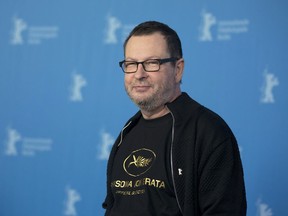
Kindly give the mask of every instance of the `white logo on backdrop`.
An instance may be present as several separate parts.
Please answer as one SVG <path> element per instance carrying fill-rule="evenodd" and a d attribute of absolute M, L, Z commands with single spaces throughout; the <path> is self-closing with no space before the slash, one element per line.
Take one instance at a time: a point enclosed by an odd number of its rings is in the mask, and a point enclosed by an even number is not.
<path fill-rule="evenodd" d="M 106 36 L 104 40 L 105 43 L 108 44 L 116 44 L 118 41 L 117 37 L 116 32 L 122 25 L 119 19 L 115 17 L 108 15 L 107 20 L 107 25 L 105 34 Z"/>
<path fill-rule="evenodd" d="M 107 44 L 117 44 L 119 41 L 123 42 L 129 34 L 132 29 L 134 26 L 135 25 L 130 25 L 124 24 L 116 17 L 109 14 L 108 15 L 106 19 L 106 27 L 104 33 L 104 43 Z M 120 41 L 117 33 L 118 32 L 119 32 L 120 31 L 121 38 Z"/>
<path fill-rule="evenodd" d="M 72 76 L 72 84 L 70 88 L 70 98 L 69 96 L 70 101 L 76 102 L 80 102 L 83 101 L 83 96 L 81 91 L 83 87 L 87 86 L 87 82 L 83 75 L 77 73 L 73 73 Z"/>
<path fill-rule="evenodd" d="M 81 196 L 80 195 L 76 190 L 69 187 L 66 188 L 66 193 L 67 197 L 65 202 L 64 204 L 65 206 L 64 215 L 69 216 L 76 216 L 77 214 L 77 213 L 76 209 L 75 204 L 81 200 Z"/>
<path fill-rule="evenodd" d="M 113 145 L 115 141 L 114 137 L 110 134 L 104 131 L 103 130 L 100 134 L 101 138 L 100 149 L 100 153 L 98 155 L 98 159 L 103 160 L 107 160 L 109 157 L 110 152 L 111 148 Z"/>
<path fill-rule="evenodd" d="M 273 216 L 273 213 L 271 208 L 269 208 L 269 206 L 265 203 L 263 203 L 261 199 L 258 199 L 256 203 L 257 209 L 257 216 Z"/>
<path fill-rule="evenodd" d="M 262 87 L 261 89 L 262 93 L 260 101 L 263 103 L 274 103 L 275 101 L 273 93 L 273 88 L 279 85 L 279 81 L 277 77 L 272 73 L 270 73 L 266 68 L 263 74 L 264 78 L 264 82 Z"/>
<path fill-rule="evenodd" d="M 21 45 L 25 43 L 26 43 L 30 45 L 37 45 L 41 44 L 44 40 L 48 40 L 57 38 L 59 30 L 58 26 L 42 26 L 44 25 L 38 26 L 32 26 L 27 24 L 27 23 L 24 19 L 16 17 L 15 15 L 12 19 L 13 24 L 10 42 L 13 45 Z M 24 31 L 28 33 L 24 37 L 23 33 Z"/>
<path fill-rule="evenodd" d="M 11 35 L 11 44 L 15 45 L 22 44 L 23 44 L 23 37 L 22 35 L 23 31 L 27 29 L 27 24 L 23 19 L 15 17 L 13 17 L 13 27 Z"/>
<path fill-rule="evenodd" d="M 30 138 L 22 136 L 17 130 L 12 128 L 8 128 L 7 131 L 7 138 L 5 142 L 4 141 L 5 147 L 5 155 L 10 156 L 16 156 L 20 154 L 24 156 L 33 156 L 38 152 L 44 152 L 51 151 L 52 141 L 51 139 L 41 138 Z"/>
<path fill-rule="evenodd" d="M 5 141 L 6 147 L 5 154 L 11 156 L 15 155 L 14 156 L 18 155 L 18 152 L 16 147 L 16 143 L 20 141 L 21 140 L 21 136 L 16 129 L 8 128 L 7 131 L 7 138 L 6 143 Z"/>
<path fill-rule="evenodd" d="M 202 22 L 200 26 L 200 31 L 199 40 L 202 41 L 211 41 L 213 40 L 211 32 L 211 27 L 216 24 L 216 19 L 214 15 L 204 10 L 203 10 L 201 15 L 202 17 Z"/>
<path fill-rule="evenodd" d="M 201 14 L 201 21 L 199 29 L 199 35 L 198 39 L 203 42 L 208 41 L 212 41 L 215 39 L 219 41 L 224 40 L 224 41 L 231 40 L 233 35 L 235 35 L 248 32 L 249 20 L 247 19 L 237 19 L 233 18 L 222 20 L 221 20 L 214 15 L 210 12 L 203 10 Z M 216 30 L 217 31 L 213 31 L 213 26 L 215 26 Z"/>

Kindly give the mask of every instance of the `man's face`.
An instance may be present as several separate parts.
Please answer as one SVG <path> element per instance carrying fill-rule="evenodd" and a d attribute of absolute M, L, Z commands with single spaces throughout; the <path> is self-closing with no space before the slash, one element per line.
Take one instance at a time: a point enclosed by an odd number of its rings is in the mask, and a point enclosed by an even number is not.
<path fill-rule="evenodd" d="M 177 75 L 177 68 L 169 62 L 161 65 L 159 72 L 146 72 L 141 64 L 139 63 L 137 73 L 125 74 L 125 89 L 130 98 L 143 110 L 152 111 L 175 99 L 177 92 L 179 89 L 179 84 L 181 77 L 179 79 L 179 74 Z M 139 36 L 132 36 L 127 43 L 125 51 L 125 60 L 134 61 L 144 61 L 150 59 L 160 59 L 172 57 L 169 53 L 165 39 L 160 33 L 155 33 L 151 35 Z"/>

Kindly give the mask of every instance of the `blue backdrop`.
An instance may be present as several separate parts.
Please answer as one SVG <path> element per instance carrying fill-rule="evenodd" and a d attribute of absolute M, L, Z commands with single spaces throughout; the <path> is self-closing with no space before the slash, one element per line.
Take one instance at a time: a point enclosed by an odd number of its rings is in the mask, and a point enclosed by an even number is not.
<path fill-rule="evenodd" d="M 126 96 L 123 85 L 123 74 L 117 63 L 123 59 L 122 43 L 129 32 L 136 24 L 148 20 L 158 20 L 166 23 L 177 31 L 182 41 L 186 64 L 182 90 L 188 92 L 192 97 L 221 115 L 230 125 L 238 140 L 245 171 L 249 216 L 280 216 L 288 215 L 287 201 L 288 187 L 288 164 L 286 160 L 288 149 L 288 74 L 288 19 L 287 14 L 288 4 L 287 0 L 235 0 L 200 1 L 192 0 L 173 1 L 169 0 L 124 0 L 120 1 L 94 0 L 52 0 L 48 1 L 40 0 L 0 0 L 0 216 L 7 216 L 88 216 L 103 215 L 101 204 L 105 196 L 106 164 L 111 146 L 126 120 L 138 110 Z"/>

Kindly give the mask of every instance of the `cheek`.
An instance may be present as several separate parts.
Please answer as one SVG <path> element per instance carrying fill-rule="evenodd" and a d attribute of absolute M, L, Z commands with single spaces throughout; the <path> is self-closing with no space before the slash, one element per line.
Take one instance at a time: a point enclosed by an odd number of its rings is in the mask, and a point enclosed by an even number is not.
<path fill-rule="evenodd" d="M 175 81 L 175 76 L 171 71 L 167 71 L 163 76 L 159 78 L 159 83 L 161 83 L 165 85 L 171 84 L 170 83 Z"/>
<path fill-rule="evenodd" d="M 130 86 L 131 86 L 132 81 L 131 77 L 125 76 L 124 81 L 125 90 L 126 88 L 127 90 L 131 88 Z"/>
<path fill-rule="evenodd" d="M 124 81 L 125 85 L 129 83 L 131 83 L 131 78 L 126 75 L 125 74 Z"/>

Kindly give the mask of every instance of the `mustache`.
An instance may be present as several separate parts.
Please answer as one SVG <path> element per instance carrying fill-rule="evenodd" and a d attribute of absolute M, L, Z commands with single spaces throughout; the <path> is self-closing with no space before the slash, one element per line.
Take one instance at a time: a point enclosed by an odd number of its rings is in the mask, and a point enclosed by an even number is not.
<path fill-rule="evenodd" d="M 149 81 L 145 80 L 146 81 L 135 81 L 131 83 L 133 87 L 134 86 L 152 86 L 152 85 Z"/>

